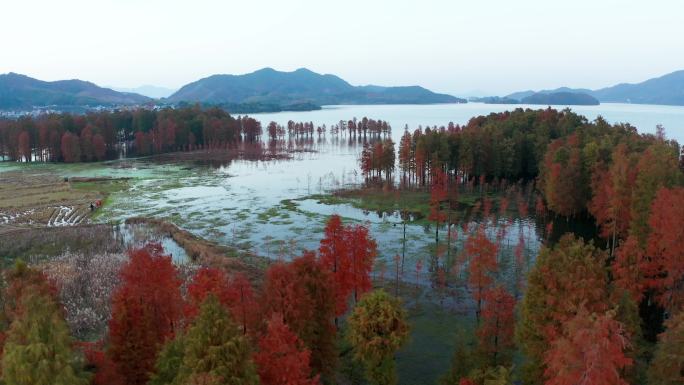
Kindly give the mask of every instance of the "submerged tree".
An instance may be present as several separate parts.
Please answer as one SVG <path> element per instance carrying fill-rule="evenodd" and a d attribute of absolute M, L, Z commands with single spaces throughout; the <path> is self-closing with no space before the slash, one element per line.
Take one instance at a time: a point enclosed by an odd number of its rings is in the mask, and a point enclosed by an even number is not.
<path fill-rule="evenodd" d="M 483 295 L 484 305 L 482 311 L 481 323 L 477 331 L 479 342 L 478 346 L 480 351 L 484 356 L 487 366 L 492 367 L 502 366 L 507 367 L 511 364 L 513 350 L 515 346 L 513 340 L 515 320 L 515 300 L 511 294 L 507 292 L 504 288 L 500 286 L 489 290 Z"/>
<path fill-rule="evenodd" d="M 493 284 L 493 274 L 498 269 L 496 257 L 498 248 L 496 244 L 490 241 L 487 237 L 483 229 L 479 229 L 475 234 L 468 237 L 465 243 L 463 252 L 469 264 L 469 268 L 468 285 L 476 302 L 476 318 L 479 322 L 482 309 L 482 305 L 484 294 Z"/>

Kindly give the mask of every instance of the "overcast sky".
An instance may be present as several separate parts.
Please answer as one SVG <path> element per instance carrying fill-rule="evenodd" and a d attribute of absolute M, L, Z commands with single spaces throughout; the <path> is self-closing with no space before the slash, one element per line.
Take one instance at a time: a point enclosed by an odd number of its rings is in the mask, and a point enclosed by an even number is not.
<path fill-rule="evenodd" d="M 289 71 L 303 66 L 320 73 L 334 73 L 353 84 L 406 85 L 418 84 L 437 91 L 464 95 L 480 91 L 489 94 L 564 86 L 597 88 L 621 82 L 636 82 L 684 68 L 684 2 L 677 0 L 570 0 L 435 0 L 403 1 L 351 0 L 337 1 L 315 0 L 222 0 L 1 0 L 0 13 L 0 73 L 17 72 L 45 80 L 78 78 L 109 86 L 130 87 L 149 84 L 173 88 L 215 73 L 247 73 L 266 66 Z"/>

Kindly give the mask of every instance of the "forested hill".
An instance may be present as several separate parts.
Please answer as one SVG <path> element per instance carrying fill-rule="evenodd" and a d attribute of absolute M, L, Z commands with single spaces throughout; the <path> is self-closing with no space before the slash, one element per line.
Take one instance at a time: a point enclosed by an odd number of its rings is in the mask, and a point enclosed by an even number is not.
<path fill-rule="evenodd" d="M 535 93 L 531 91 L 524 91 L 504 97 L 500 97 L 496 96 L 479 98 L 474 99 L 474 101 L 482 102 L 488 104 L 520 104 L 543 105 L 599 105 L 600 103 L 597 99 L 592 96 L 585 93 L 571 92 L 566 91 L 560 92 L 541 92 Z"/>
<path fill-rule="evenodd" d="M 196 102 L 217 105 L 233 103 L 250 103 L 273 104 L 284 106 L 303 103 L 312 103 L 318 105 L 347 104 L 421 104 L 444 103 L 465 103 L 466 101 L 450 95 L 435 93 L 419 86 L 398 87 L 366 86 L 353 86 L 337 76 L 328 74 L 319 74 L 304 68 L 291 72 L 281 72 L 267 67 L 255 72 L 243 75 L 214 75 L 186 85 L 167 99 L 170 103 L 188 102 L 192 103 Z"/>
<path fill-rule="evenodd" d="M 124 105 L 137 105 L 152 101 L 147 97 L 132 93 L 119 92 L 106 88 L 101 87 L 89 82 L 78 80 L 65 80 L 49 82 L 35 79 L 24 75 L 14 73 L 0 74 L 0 109 L 29 109 L 35 107 L 57 106 L 62 107 L 70 107 Z"/>
<path fill-rule="evenodd" d="M 538 93 L 525 97 L 520 101 L 524 104 L 558 105 L 598 105 L 600 104 L 598 100 L 590 95 L 583 93 L 561 92 L 557 92 L 555 93 Z"/>
<path fill-rule="evenodd" d="M 531 90 L 518 92 L 507 95 L 502 99 L 488 98 L 496 102 L 512 99 L 520 100 L 535 94 L 571 93 L 580 94 L 586 94 L 592 96 L 602 102 L 625 103 L 645 104 L 668 105 L 684 105 L 684 69 L 651 79 L 635 84 L 623 83 L 613 86 L 595 90 L 583 89 L 575 89 L 566 87 L 562 87 L 554 90 L 544 90 L 537 92 Z"/>

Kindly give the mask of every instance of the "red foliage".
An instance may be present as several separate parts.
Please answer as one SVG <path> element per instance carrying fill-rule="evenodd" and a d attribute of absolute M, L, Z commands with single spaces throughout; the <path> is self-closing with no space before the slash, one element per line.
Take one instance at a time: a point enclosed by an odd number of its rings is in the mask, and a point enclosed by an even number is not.
<path fill-rule="evenodd" d="M 612 165 L 606 169 L 599 169 L 594 172 L 592 183 L 593 197 L 588 206 L 589 210 L 596 219 L 597 223 L 601 226 L 601 236 L 607 239 L 624 238 L 628 232 L 631 218 L 632 191 L 636 178 L 636 169 L 629 157 L 628 150 L 624 144 L 619 144 L 612 155 Z"/>
<path fill-rule="evenodd" d="M 684 259 L 681 254 L 684 249 L 684 188 L 663 189 L 659 190 L 652 204 L 649 224 L 651 231 L 648 237 L 646 256 L 641 265 L 641 270 L 644 275 L 646 288 L 656 291 L 656 298 L 661 305 L 667 309 L 674 311 L 684 308 Z"/>
<path fill-rule="evenodd" d="M 352 278 L 349 263 L 349 247 L 352 246 L 347 241 L 346 229 L 343 225 L 339 215 L 332 215 L 325 226 L 324 233 L 324 237 L 321 241 L 319 250 L 320 256 L 320 260 L 323 266 L 332 273 L 334 279 L 334 283 L 336 307 L 336 316 L 342 316 L 347 310 L 347 301 L 352 289 Z"/>
<path fill-rule="evenodd" d="M 80 143 L 79 137 L 67 131 L 62 135 L 61 142 L 61 151 L 64 162 L 71 163 L 78 162 L 81 160 Z"/>
<path fill-rule="evenodd" d="M 566 217 L 576 214 L 585 208 L 588 191 L 584 173 L 580 140 L 575 132 L 565 138 L 557 139 L 548 146 L 543 162 L 542 187 L 549 208 L 555 212 Z"/>
<path fill-rule="evenodd" d="M 483 295 L 488 288 L 492 285 L 493 280 L 491 276 L 498 268 L 496 258 L 498 249 L 496 244 L 490 241 L 486 236 L 484 230 L 480 229 L 475 234 L 468 237 L 464 246 L 464 254 L 469 262 L 469 270 L 468 285 L 473 294 L 474 299 L 477 303 L 476 316 L 479 320 L 482 305 Z"/>
<path fill-rule="evenodd" d="M 374 260 L 377 255 L 377 245 L 374 239 L 370 237 L 368 228 L 360 225 L 356 225 L 346 229 L 346 242 L 349 246 L 349 252 L 351 279 L 351 287 L 355 303 L 357 302 L 362 294 L 368 291 L 372 288 L 372 284 L 370 276 L 373 266 Z"/>
<path fill-rule="evenodd" d="M 259 352 L 255 354 L 254 358 L 262 384 L 267 385 L 314 385 L 319 384 L 318 376 L 311 378 L 310 358 L 311 354 L 302 343 L 295 333 L 293 333 L 283 321 L 282 315 L 274 313 L 268 323 L 267 331 L 259 340 Z"/>
<path fill-rule="evenodd" d="M 265 284 L 263 289 L 261 301 L 264 311 L 261 313 L 267 316 L 274 313 L 281 314 L 289 327 L 296 332 L 304 328 L 307 319 L 312 317 L 313 309 L 309 308 L 304 302 L 308 300 L 305 288 L 301 285 L 297 284 L 295 272 L 290 263 L 278 262 L 271 265 L 266 272 Z"/>
<path fill-rule="evenodd" d="M 140 385 L 146 383 L 154 367 L 157 355 L 165 341 L 173 337 L 182 312 L 183 303 L 180 291 L 180 281 L 170 256 L 161 255 L 161 245 L 150 245 L 147 247 L 129 252 L 130 261 L 123 267 L 120 273 L 122 283 L 112 297 L 112 318 L 109 325 L 109 355 L 129 385 Z"/>
<path fill-rule="evenodd" d="M 446 175 L 441 168 L 434 168 L 432 175 L 432 179 L 430 189 L 431 194 L 430 197 L 430 212 L 428 220 L 436 222 L 437 226 L 442 223 L 447 219 L 446 215 L 441 207 L 442 202 L 447 201 L 447 188 Z"/>
<path fill-rule="evenodd" d="M 258 306 L 254 294 L 252 286 L 248 279 L 242 274 L 238 273 L 233 276 L 228 285 L 227 290 L 227 301 L 226 305 L 236 321 L 242 328 L 244 334 L 251 334 L 256 333 L 256 329 L 259 322 Z"/>
<path fill-rule="evenodd" d="M 605 266 L 605 255 L 591 246 L 577 240 L 574 236 L 567 234 L 556 243 L 553 251 L 544 257 L 545 262 L 539 267 L 546 310 L 544 317 L 548 317 L 548 321 L 543 324 L 544 334 L 548 342 L 556 339 L 561 333 L 561 327 L 566 323 L 577 313 L 577 309 L 583 306 L 591 312 L 602 313 L 609 309 L 608 282 Z"/>
<path fill-rule="evenodd" d="M 188 285 L 187 294 L 188 300 L 185 307 L 185 315 L 189 324 L 197 315 L 201 305 L 209 294 L 214 294 L 223 305 L 227 305 L 228 301 L 228 277 L 222 270 L 204 267 L 199 269 L 193 278 L 192 282 Z"/>
<path fill-rule="evenodd" d="M 548 378 L 545 385 L 629 385 L 622 377 L 624 370 L 632 365 L 632 360 L 626 356 L 625 351 L 628 347 L 629 343 L 622 324 L 614 319 L 610 313 L 600 315 L 590 314 L 582 307 L 577 315 L 564 326 L 564 335 L 552 342 L 551 348 L 546 355 L 547 368 L 544 375 Z"/>
<path fill-rule="evenodd" d="M 491 358 L 491 364 L 495 366 L 499 365 L 502 353 L 509 351 L 515 347 L 513 339 L 515 320 L 515 300 L 511 294 L 507 292 L 504 288 L 500 286 L 486 291 L 483 296 L 484 305 L 482 309 L 482 321 L 477 331 L 480 349 Z"/>
<path fill-rule="evenodd" d="M 106 159 L 106 144 L 103 136 L 98 133 L 94 135 L 92 140 L 95 158 L 99 161 L 102 161 Z"/>
<path fill-rule="evenodd" d="M 643 299 L 645 287 L 644 277 L 641 271 L 644 259 L 644 251 L 635 236 L 629 236 L 626 241 L 617 248 L 615 254 L 615 258 L 612 265 L 612 269 L 616 285 L 627 291 L 637 304 Z"/>
<path fill-rule="evenodd" d="M 201 305 L 209 294 L 213 294 L 229 311 L 234 320 L 241 326 L 244 334 L 255 332 L 258 321 L 257 306 L 251 284 L 243 274 L 236 274 L 231 280 L 224 271 L 214 268 L 203 267 L 196 273 L 188 287 L 188 301 L 185 307 L 185 313 L 188 322 L 197 316 Z"/>
<path fill-rule="evenodd" d="M 320 259 L 322 266 L 332 273 L 334 280 L 334 286 L 336 305 L 336 316 L 346 313 L 349 296 L 353 293 L 355 302 L 359 299 L 360 295 L 371 289 L 370 273 L 372 269 L 374 259 L 377 254 L 377 247 L 375 242 L 370 236 L 367 228 L 359 225 L 353 226 L 343 226 L 341 219 L 338 215 L 332 215 L 325 228 L 325 237 L 321 240 L 320 251 Z"/>
<path fill-rule="evenodd" d="M 107 356 L 102 348 L 102 342 L 90 343 L 85 343 L 81 343 L 87 366 L 94 374 L 91 380 L 91 385 L 126 385 L 125 379 L 123 377 L 117 370 L 116 366 L 112 360 Z"/>
<path fill-rule="evenodd" d="M 335 303 L 329 299 L 334 298 L 334 279 L 327 269 L 317 261 L 314 252 L 305 252 L 302 256 L 287 264 L 281 262 L 271 265 L 266 273 L 266 280 L 262 295 L 263 316 L 269 317 L 274 313 L 279 313 L 290 329 L 297 334 L 311 352 L 311 366 L 315 371 L 323 373 L 330 373 L 335 363 L 336 356 L 334 343 L 336 330 L 332 322 L 335 316 Z"/>

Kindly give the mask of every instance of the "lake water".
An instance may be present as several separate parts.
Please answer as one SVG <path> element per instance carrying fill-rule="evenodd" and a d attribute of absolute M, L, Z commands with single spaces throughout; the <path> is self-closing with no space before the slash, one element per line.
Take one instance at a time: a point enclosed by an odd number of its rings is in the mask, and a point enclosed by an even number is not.
<path fill-rule="evenodd" d="M 237 247 L 274 258 L 287 258 L 300 253 L 303 248 L 316 249 L 329 214 L 338 213 L 348 221 L 363 222 L 369 225 L 378 242 L 382 259 L 389 263 L 395 254 L 400 253 L 403 230 L 397 213 L 378 213 L 366 212 L 347 205 L 326 205 L 305 197 L 339 188 L 358 185 L 362 180 L 358 167 L 358 157 L 362 146 L 351 145 L 343 138 L 336 140 L 329 135 L 327 140 L 314 140 L 309 151 L 295 152 L 290 160 L 233 160 L 204 164 L 193 161 L 166 161 L 161 163 L 147 159 L 137 159 L 91 164 L 64 165 L 0 163 L 0 171 L 28 167 L 68 176 L 96 176 L 133 177 L 130 190 L 112 195 L 111 204 L 106 206 L 100 220 L 121 222 L 130 216 L 149 216 L 166 218 L 196 234 L 220 243 Z M 330 126 L 344 120 L 365 117 L 386 120 L 392 125 L 392 136 L 397 143 L 406 124 L 412 130 L 419 125 L 446 125 L 449 121 L 463 125 L 472 117 L 519 107 L 540 108 L 536 106 L 489 105 L 480 103 L 445 105 L 408 105 L 330 106 L 318 111 L 259 114 L 254 115 L 265 126 L 270 120 L 285 125 L 289 121 L 310 121 L 317 125 Z M 619 104 L 603 104 L 599 106 L 580 106 L 571 108 L 591 120 L 600 115 L 610 122 L 630 122 L 642 132 L 654 132 L 656 124 L 664 124 L 669 136 L 684 143 L 684 107 Z M 409 264 L 427 257 L 433 230 L 421 225 L 409 225 L 407 229 Z M 522 232 L 528 235 L 530 252 L 534 253 L 540 241 L 532 218 L 515 218 L 510 243 L 517 243 L 517 233 Z"/>

